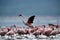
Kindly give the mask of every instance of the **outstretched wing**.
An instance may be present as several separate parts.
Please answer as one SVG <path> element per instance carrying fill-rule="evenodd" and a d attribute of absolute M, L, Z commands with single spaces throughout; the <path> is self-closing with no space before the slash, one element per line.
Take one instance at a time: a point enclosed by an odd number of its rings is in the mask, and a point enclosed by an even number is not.
<path fill-rule="evenodd" d="M 33 16 L 29 17 L 28 21 L 26 22 L 29 24 L 33 23 L 35 16 L 34 14 Z"/>
<path fill-rule="evenodd" d="M 23 23 L 28 26 L 32 28 L 33 28 L 33 25 L 30 25 L 33 23 L 35 16 L 34 14 L 33 16 L 31 16 L 29 17 L 27 22 L 24 22 L 24 19 L 22 19 Z M 18 15 L 21 16 L 24 18 L 22 15 L 23 14 Z"/>

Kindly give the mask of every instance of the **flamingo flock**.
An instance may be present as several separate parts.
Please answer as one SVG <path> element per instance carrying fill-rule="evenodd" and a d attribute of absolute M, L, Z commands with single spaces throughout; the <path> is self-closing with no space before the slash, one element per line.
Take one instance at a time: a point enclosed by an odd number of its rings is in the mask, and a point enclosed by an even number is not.
<path fill-rule="evenodd" d="M 39 26 L 33 26 L 32 24 L 35 16 L 31 16 L 31 18 L 30 16 L 27 22 L 25 22 L 23 21 L 24 24 L 28 26 L 28 28 L 25 28 L 19 27 L 15 25 L 8 27 L 10 28 L 6 27 L 0 29 L 0 35 L 2 36 L 6 36 L 4 35 L 10 36 L 15 35 L 16 36 L 19 35 L 20 36 L 24 35 L 29 35 L 30 37 L 31 34 L 35 36 L 36 37 L 38 37 L 38 35 L 43 35 L 47 37 L 50 37 L 51 35 L 56 36 L 54 35 L 60 34 L 60 26 L 59 25 L 49 24 L 47 28 L 45 25 Z M 18 15 L 21 16 L 23 15 Z M 16 35 L 14 34 L 18 34 Z M 24 36 L 26 37 L 28 36 Z"/>
<path fill-rule="evenodd" d="M 60 34 L 60 25 L 58 28 L 54 29 L 56 26 L 53 26 L 49 25 L 48 27 L 40 26 L 39 27 L 37 26 L 33 28 L 27 28 L 15 27 L 13 26 L 9 28 L 5 27 L 6 28 L 1 28 L 0 31 L 0 35 L 3 36 L 7 35 L 10 36 L 17 34 L 21 36 L 22 35 L 30 35 L 31 34 L 35 36 L 35 37 L 39 35 L 43 35 L 42 34 L 48 37 L 52 35 L 54 36 L 55 35 Z"/>

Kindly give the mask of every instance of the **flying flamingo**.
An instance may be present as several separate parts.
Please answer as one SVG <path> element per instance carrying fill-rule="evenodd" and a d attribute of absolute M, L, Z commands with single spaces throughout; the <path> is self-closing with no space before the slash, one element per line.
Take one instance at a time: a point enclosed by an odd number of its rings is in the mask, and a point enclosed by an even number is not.
<path fill-rule="evenodd" d="M 35 15 L 34 15 L 29 17 L 27 22 L 26 22 L 23 20 L 22 20 L 24 24 L 30 27 L 31 28 L 35 27 L 32 25 L 35 17 Z M 23 17 L 24 18 L 21 14 L 19 16 Z"/>

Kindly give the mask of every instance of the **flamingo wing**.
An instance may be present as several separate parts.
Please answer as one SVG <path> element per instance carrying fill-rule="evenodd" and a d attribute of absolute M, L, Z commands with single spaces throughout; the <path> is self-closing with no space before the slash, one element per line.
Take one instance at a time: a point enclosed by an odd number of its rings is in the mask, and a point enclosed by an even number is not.
<path fill-rule="evenodd" d="M 35 16 L 35 15 L 31 16 L 30 16 L 27 22 L 29 24 L 33 23 Z"/>

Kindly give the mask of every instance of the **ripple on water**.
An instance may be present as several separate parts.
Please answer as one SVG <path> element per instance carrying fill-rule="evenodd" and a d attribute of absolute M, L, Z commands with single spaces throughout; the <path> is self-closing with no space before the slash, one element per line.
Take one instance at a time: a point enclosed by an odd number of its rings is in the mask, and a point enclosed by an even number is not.
<path fill-rule="evenodd" d="M 7 39 L 9 38 L 5 39 L 5 38 L 0 36 L 0 40 L 60 40 L 60 35 L 56 35 L 56 37 L 54 38 L 25 38 L 19 39 L 13 38 L 15 39 L 11 38 L 13 39 Z"/>

